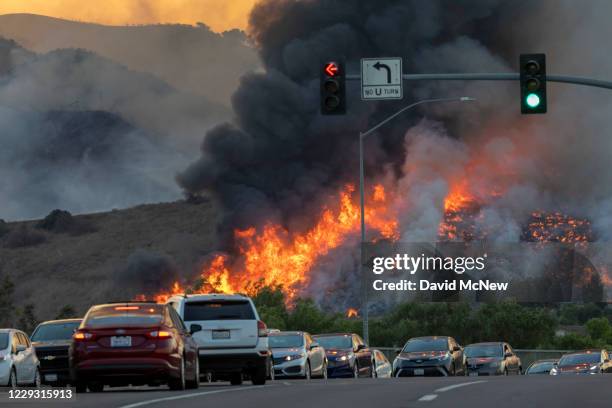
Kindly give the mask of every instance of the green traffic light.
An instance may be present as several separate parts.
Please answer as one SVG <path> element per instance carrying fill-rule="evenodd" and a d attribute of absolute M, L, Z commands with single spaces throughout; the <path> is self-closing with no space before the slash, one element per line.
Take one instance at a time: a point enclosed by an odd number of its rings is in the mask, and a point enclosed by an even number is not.
<path fill-rule="evenodd" d="M 526 96 L 525 103 L 531 108 L 537 108 L 540 104 L 540 98 L 537 94 L 533 93 L 531 93 Z"/>

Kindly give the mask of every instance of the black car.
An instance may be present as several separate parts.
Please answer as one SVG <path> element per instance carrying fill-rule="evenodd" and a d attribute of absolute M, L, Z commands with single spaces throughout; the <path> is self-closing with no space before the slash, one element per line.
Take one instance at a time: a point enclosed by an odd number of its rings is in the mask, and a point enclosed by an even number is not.
<path fill-rule="evenodd" d="M 522 374 L 522 363 L 520 359 L 514 352 L 509 344 L 504 342 L 488 342 L 484 343 L 477 343 L 466 346 L 464 350 L 468 375 L 473 376 L 483 376 L 497 375 Z"/>
<path fill-rule="evenodd" d="M 607 350 L 601 349 L 595 349 L 593 350 L 588 350 L 580 351 L 563 355 L 559 361 L 550 372 L 551 375 L 599 374 L 612 373 L 612 362 L 608 354 Z"/>
<path fill-rule="evenodd" d="M 63 319 L 44 322 L 38 325 L 32 334 L 31 339 L 40 363 L 40 367 L 42 383 L 52 385 L 64 386 L 70 382 L 68 351 L 74 333 L 81 323 L 82 319 Z"/>
<path fill-rule="evenodd" d="M 557 360 L 551 359 L 546 360 L 538 360 L 532 363 L 527 369 L 525 373 L 527 375 L 549 375 L 554 366 L 557 364 Z"/>
<path fill-rule="evenodd" d="M 433 336 L 429 337 L 419 337 L 410 339 L 405 345 L 396 358 L 393 363 L 393 376 L 398 377 L 421 376 L 448 376 L 461 375 L 465 373 L 464 357 L 462 348 L 452 337 L 442 336 Z"/>
<path fill-rule="evenodd" d="M 314 340 L 325 349 L 328 362 L 328 378 L 337 377 L 375 377 L 375 367 L 374 358 L 371 351 L 367 346 L 359 335 L 352 333 L 335 333 L 333 334 L 324 334 L 313 336 Z"/>

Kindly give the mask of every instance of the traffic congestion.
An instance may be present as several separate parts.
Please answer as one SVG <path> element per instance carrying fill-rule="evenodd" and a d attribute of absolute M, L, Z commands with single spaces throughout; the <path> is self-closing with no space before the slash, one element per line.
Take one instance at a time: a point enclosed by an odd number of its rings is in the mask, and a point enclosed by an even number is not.
<path fill-rule="evenodd" d="M 612 362 L 606 349 L 590 349 L 566 353 L 559 359 L 535 360 L 526 368 L 510 344 L 501 340 L 471 344 L 462 347 L 454 337 L 438 335 L 408 339 L 391 362 L 381 350 L 369 347 L 357 333 L 327 333 L 313 334 L 303 331 L 282 331 L 268 327 L 260 318 L 252 298 L 238 294 L 173 295 L 164 303 L 133 301 L 92 306 L 82 319 L 65 319 L 40 323 L 30 336 L 22 331 L 8 328 L 0 330 L 0 385 L 11 387 L 72 386 L 79 393 L 103 391 L 107 388 L 131 386 L 163 386 L 176 391 L 199 388 L 201 382 L 227 382 L 235 386 L 249 380 L 254 385 L 263 385 L 275 379 L 423 377 L 538 375 L 562 376 L 573 375 L 596 375 L 612 373 Z"/>

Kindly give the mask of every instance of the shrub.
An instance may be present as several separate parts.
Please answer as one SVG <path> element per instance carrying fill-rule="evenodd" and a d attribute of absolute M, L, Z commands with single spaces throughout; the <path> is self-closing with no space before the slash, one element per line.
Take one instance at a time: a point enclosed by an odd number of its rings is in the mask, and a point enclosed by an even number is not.
<path fill-rule="evenodd" d="M 8 235 L 5 245 L 8 248 L 17 248 L 33 246 L 40 244 L 46 241 L 46 236 L 38 232 L 31 230 L 24 225 L 12 230 Z"/>

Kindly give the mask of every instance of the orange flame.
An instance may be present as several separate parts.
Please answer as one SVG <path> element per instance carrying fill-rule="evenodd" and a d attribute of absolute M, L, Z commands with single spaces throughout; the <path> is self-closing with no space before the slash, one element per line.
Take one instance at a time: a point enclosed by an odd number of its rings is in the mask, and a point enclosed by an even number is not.
<path fill-rule="evenodd" d="M 192 293 L 208 292 L 221 293 L 252 293 L 255 284 L 282 287 L 290 303 L 310 281 L 310 274 L 319 259 L 340 246 L 353 234 L 360 230 L 360 209 L 354 196 L 355 186 L 348 184 L 340 193 L 338 203 L 332 208 L 324 208 L 318 220 L 312 228 L 301 234 L 293 234 L 280 225 L 268 223 L 264 225 L 260 233 L 254 227 L 233 231 L 239 250 L 240 256 L 230 267 L 227 255 L 217 255 L 201 272 L 202 286 L 188 289 Z M 389 204 L 389 198 L 384 186 L 378 184 L 373 187 L 371 198 L 365 208 L 365 221 L 369 228 L 377 231 L 383 238 L 395 240 L 399 239 L 399 224 Z M 165 302 L 172 294 L 183 293 L 187 290 L 176 282 L 171 291 L 156 294 L 155 299 L 159 302 Z"/>
<path fill-rule="evenodd" d="M 358 310 L 354 308 L 349 308 L 346 313 L 346 317 L 349 318 L 355 318 L 359 317 Z"/>

